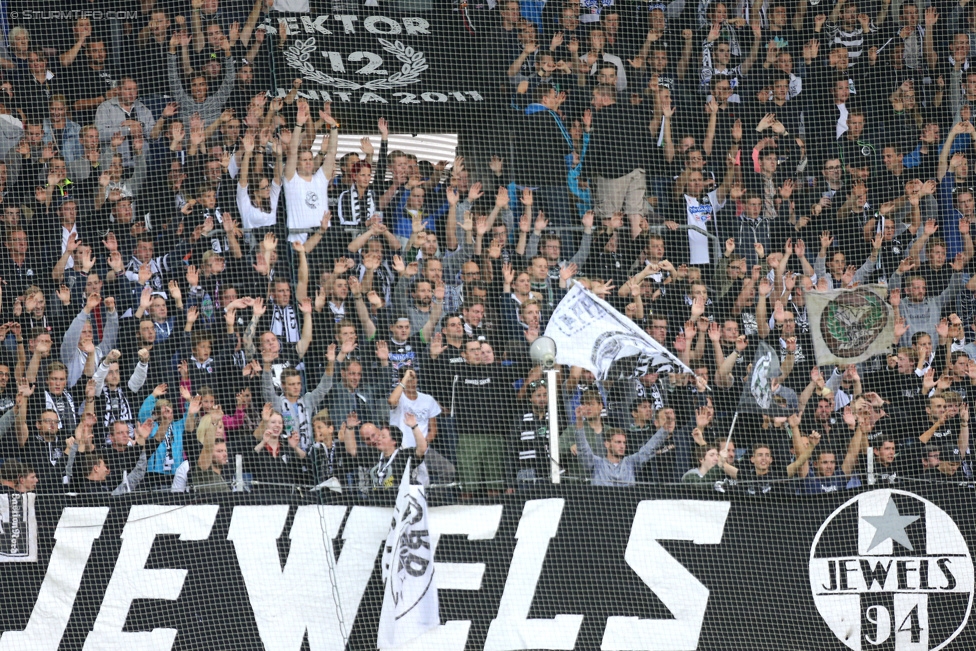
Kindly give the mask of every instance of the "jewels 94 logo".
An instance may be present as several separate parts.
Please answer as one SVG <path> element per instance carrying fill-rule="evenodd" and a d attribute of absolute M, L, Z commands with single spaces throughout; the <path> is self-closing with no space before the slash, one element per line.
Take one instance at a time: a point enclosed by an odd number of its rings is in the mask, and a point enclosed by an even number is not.
<path fill-rule="evenodd" d="M 853 650 L 888 649 L 895 651 L 934 651 L 943 648 L 962 631 L 971 613 L 974 589 L 974 569 L 971 554 L 962 533 L 947 513 L 931 502 L 909 492 L 887 489 L 864 493 L 850 500 L 833 512 L 821 526 L 812 545 L 809 560 L 810 584 L 817 609 L 832 631 L 846 646 Z"/>

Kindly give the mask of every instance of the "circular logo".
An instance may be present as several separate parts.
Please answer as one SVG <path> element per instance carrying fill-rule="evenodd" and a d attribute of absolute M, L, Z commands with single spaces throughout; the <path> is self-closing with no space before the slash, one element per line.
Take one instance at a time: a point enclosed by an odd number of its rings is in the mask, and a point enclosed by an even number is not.
<path fill-rule="evenodd" d="M 810 585 L 817 609 L 832 631 L 846 646 L 855 651 L 878 649 L 933 651 L 943 648 L 962 631 L 970 615 L 973 600 L 974 574 L 973 562 L 965 539 L 949 515 L 933 503 L 907 491 L 884 489 L 864 493 L 848 501 L 832 513 L 820 527 L 811 548 L 809 560 Z"/>
<path fill-rule="evenodd" d="M 319 200 L 317 193 L 310 190 L 306 192 L 305 198 L 305 202 L 308 207 L 314 209 L 316 208 Z"/>
<path fill-rule="evenodd" d="M 853 291 L 843 293 L 828 303 L 821 316 L 820 327 L 824 342 L 835 356 L 845 358 L 852 358 L 863 354 L 882 332 L 888 323 L 888 310 L 882 298 L 874 292 L 864 288 L 858 288 Z"/>

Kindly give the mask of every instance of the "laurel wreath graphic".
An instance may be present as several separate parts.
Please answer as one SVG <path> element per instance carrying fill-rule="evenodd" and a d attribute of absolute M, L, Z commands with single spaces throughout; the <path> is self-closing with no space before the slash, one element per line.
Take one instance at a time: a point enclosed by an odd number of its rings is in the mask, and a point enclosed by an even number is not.
<path fill-rule="evenodd" d="M 416 50 L 398 40 L 393 42 L 383 39 L 377 39 L 385 51 L 394 56 L 402 64 L 399 71 L 385 78 L 375 79 L 362 84 L 346 79 L 329 75 L 315 68 L 311 61 L 312 56 L 316 50 L 316 40 L 314 36 L 304 40 L 296 40 L 285 52 L 285 58 L 288 65 L 300 71 L 303 78 L 310 81 L 344 90 L 388 90 L 420 82 L 420 74 L 428 68 L 424 53 Z"/>

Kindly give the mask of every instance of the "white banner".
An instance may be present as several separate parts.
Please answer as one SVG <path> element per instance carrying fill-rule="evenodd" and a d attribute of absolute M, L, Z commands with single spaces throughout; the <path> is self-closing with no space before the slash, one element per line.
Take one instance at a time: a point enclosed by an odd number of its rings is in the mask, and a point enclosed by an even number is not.
<path fill-rule="evenodd" d="M 860 363 L 874 356 L 887 353 L 894 340 L 894 310 L 887 302 L 887 288 L 880 285 L 867 285 L 858 288 L 806 293 L 806 302 L 817 364 L 823 366 Z"/>
<path fill-rule="evenodd" d="M 434 574 L 433 549 L 428 521 L 428 510 L 424 486 L 410 484 L 411 459 L 407 461 L 400 484 L 389 535 L 383 550 L 382 566 L 385 589 L 378 631 L 377 647 L 382 650 L 400 648 L 429 630 L 439 627 L 440 621 L 438 597 Z"/>
<path fill-rule="evenodd" d="M 37 562 L 37 527 L 35 509 L 35 494 L 11 492 L 0 494 L 0 562 Z"/>
<path fill-rule="evenodd" d="M 692 373 L 690 369 L 664 346 L 653 339 L 631 320 L 577 282 L 558 304 L 548 323 L 545 334 L 556 342 L 556 363 L 581 367 L 593 372 L 597 379 L 636 377 L 656 370 Z"/>

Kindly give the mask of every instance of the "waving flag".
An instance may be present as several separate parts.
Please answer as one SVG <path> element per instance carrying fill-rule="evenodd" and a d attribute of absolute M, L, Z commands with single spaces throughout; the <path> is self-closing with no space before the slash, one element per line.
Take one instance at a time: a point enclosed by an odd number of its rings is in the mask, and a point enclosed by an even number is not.
<path fill-rule="evenodd" d="M 650 372 L 694 372 L 664 346 L 653 339 L 631 320 L 604 301 L 584 288 L 581 284 L 575 284 L 558 304 L 548 323 L 545 334 L 556 342 L 556 362 L 564 365 L 577 366 L 590 370 L 599 380 L 638 377 Z"/>
<path fill-rule="evenodd" d="M 409 483 L 411 464 L 408 460 L 401 480 L 390 531 L 383 552 L 382 566 L 385 589 L 378 632 L 377 647 L 382 650 L 399 648 L 426 632 L 440 626 L 439 603 L 434 574 L 433 550 L 428 523 L 427 502 L 424 486 Z"/>

